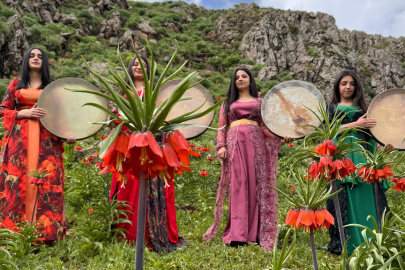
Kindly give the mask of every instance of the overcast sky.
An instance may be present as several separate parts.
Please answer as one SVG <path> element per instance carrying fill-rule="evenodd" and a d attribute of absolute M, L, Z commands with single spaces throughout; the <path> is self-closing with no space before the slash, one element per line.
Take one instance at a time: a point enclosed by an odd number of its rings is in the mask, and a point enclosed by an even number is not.
<path fill-rule="evenodd" d="M 207 8 L 218 8 L 220 9 L 233 7 L 233 5 L 243 2 L 254 2 L 262 7 L 270 7 L 287 10 L 287 9 L 328 13 L 334 17 L 339 28 L 344 29 L 364 31 L 369 34 L 381 34 L 384 36 L 405 37 L 405 0 L 258 0 L 254 1 L 250 0 L 243 1 L 229 0 L 187 0 L 187 2 L 192 2 Z M 147 0 L 151 2 L 154 0 Z"/>

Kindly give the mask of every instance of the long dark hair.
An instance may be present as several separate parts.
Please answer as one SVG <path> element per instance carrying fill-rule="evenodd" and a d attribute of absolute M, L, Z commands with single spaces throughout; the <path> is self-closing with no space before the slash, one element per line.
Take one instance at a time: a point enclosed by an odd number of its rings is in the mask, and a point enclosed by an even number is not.
<path fill-rule="evenodd" d="M 244 67 L 240 67 L 242 68 L 237 68 L 234 72 L 232 76 L 229 88 L 227 94 L 227 98 L 224 103 L 225 112 L 228 113 L 230 107 L 233 102 L 239 99 L 239 91 L 236 86 L 236 73 L 241 70 L 247 73 L 250 79 L 250 84 L 249 91 L 250 95 L 254 97 L 258 97 L 258 92 L 254 77 L 252 72 L 248 69 Z"/>
<path fill-rule="evenodd" d="M 38 48 L 32 48 L 25 52 L 22 63 L 21 76 L 19 84 L 18 84 L 16 89 L 28 88 L 29 87 L 30 77 L 30 73 L 29 62 L 31 51 L 35 49 L 39 50 L 41 52 L 42 56 L 41 78 L 42 82 L 38 89 L 44 89 L 51 81 L 50 73 L 49 68 L 49 63 L 47 55 L 42 49 Z"/>
<path fill-rule="evenodd" d="M 355 105 L 359 106 L 362 110 L 366 112 L 368 108 L 368 105 L 365 99 L 364 92 L 358 76 L 356 72 L 351 70 L 344 70 L 338 74 L 335 80 L 333 88 L 333 95 L 331 100 L 330 103 L 337 104 L 341 101 L 341 98 L 339 89 L 339 85 L 342 79 L 347 76 L 351 76 L 354 79 L 355 83 L 355 90 L 352 97 L 353 105 Z"/>

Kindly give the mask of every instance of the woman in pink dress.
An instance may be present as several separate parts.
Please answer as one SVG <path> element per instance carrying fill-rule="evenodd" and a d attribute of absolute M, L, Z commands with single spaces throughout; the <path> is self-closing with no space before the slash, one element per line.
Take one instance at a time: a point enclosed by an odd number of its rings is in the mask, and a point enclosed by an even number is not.
<path fill-rule="evenodd" d="M 223 128 L 219 130 L 217 136 L 216 157 L 222 161 L 222 173 L 218 191 L 214 215 L 215 219 L 214 223 L 203 236 L 203 240 L 211 240 L 219 230 L 223 212 L 225 197 L 229 186 L 228 222 L 221 239 L 227 244 L 236 245 L 249 242 L 257 242 L 267 250 L 272 249 L 277 234 L 278 222 L 278 193 L 268 185 L 276 187 L 277 165 L 277 156 L 282 143 L 293 141 L 290 137 L 285 136 L 284 140 L 277 137 L 264 126 L 260 112 L 262 99 L 258 97 L 258 92 L 252 72 L 245 68 L 237 68 L 233 74 L 227 95 L 227 99 L 221 107 L 218 126 Z"/>

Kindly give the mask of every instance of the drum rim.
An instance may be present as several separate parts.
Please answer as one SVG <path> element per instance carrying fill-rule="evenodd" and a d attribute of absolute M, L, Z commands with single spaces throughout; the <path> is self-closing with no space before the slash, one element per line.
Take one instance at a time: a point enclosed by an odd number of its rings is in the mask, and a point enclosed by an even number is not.
<path fill-rule="evenodd" d="M 306 81 L 296 80 L 291 80 L 283 82 L 282 82 L 272 87 L 266 94 L 263 98 L 263 101 L 265 100 L 266 96 L 273 91 L 275 91 L 275 88 L 281 85 L 281 84 L 302 83 L 307 84 L 311 86 L 316 89 L 319 93 L 321 98 L 321 100 L 320 100 L 324 108 L 326 108 L 326 102 L 324 97 L 322 93 L 315 85 L 311 83 Z M 284 136 L 282 136 L 276 133 L 269 128 L 265 122 L 265 121 L 262 120 L 265 126 L 274 134 L 278 137 L 280 138 L 284 138 Z M 261 107 L 261 111 L 260 109 L 261 116 L 263 115 L 264 101 L 263 103 L 262 101 Z M 305 138 L 306 135 L 298 137 L 292 137 L 292 138 L 297 140 Z M 319 126 L 323 125 L 322 124 L 321 122 Z"/>
<path fill-rule="evenodd" d="M 368 113 L 370 109 L 370 108 L 377 98 L 378 97 L 382 95 L 387 95 L 385 94 L 389 91 L 398 90 L 403 90 L 405 95 L 405 89 L 403 88 L 390 88 L 392 89 L 388 89 L 378 94 L 373 98 L 368 107 L 367 112 L 367 119 L 368 117 Z M 377 142 L 383 146 L 387 145 L 384 143 L 374 135 L 371 129 L 368 130 L 370 130 L 370 134 Z M 401 151 L 405 151 L 405 143 L 403 147 L 404 148 L 395 148 L 396 150 Z"/>
<path fill-rule="evenodd" d="M 44 88 L 43 91 L 45 91 L 48 87 L 57 82 L 67 82 L 67 86 L 70 82 L 74 81 L 79 82 L 85 86 L 89 86 L 89 90 L 91 90 L 101 92 L 96 86 L 85 80 L 80 78 L 66 77 L 65 78 L 61 78 L 54 81 L 53 81 Z M 59 138 L 64 139 L 68 139 L 56 134 L 48 129 L 49 127 L 44 124 L 44 122 L 43 118 L 39 118 L 40 121 L 44 128 L 53 135 Z M 87 136 L 78 138 L 74 138 L 77 140 L 83 140 L 89 138 L 93 136 L 102 129 L 104 125 L 100 123 L 100 128 L 91 134 Z M 102 98 L 104 107 L 107 107 L 108 103 L 106 99 Z M 41 96 L 43 92 L 42 92 L 37 101 L 37 102 L 39 106 L 40 102 Z M 105 116 L 105 121 L 107 121 L 108 115 L 106 112 L 104 112 Z"/>

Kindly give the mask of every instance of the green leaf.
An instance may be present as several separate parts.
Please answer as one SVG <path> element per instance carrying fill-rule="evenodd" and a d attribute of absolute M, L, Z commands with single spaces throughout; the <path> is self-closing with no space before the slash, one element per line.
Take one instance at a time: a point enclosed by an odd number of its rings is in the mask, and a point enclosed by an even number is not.
<path fill-rule="evenodd" d="M 99 156 L 101 157 L 105 154 L 107 150 L 114 142 L 117 137 L 121 131 L 123 124 L 123 122 L 116 127 L 110 135 L 105 141 L 105 142 L 101 147 L 99 152 Z"/>

